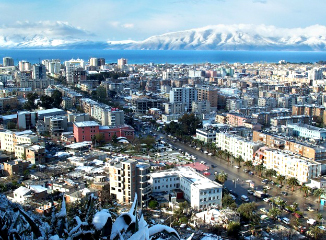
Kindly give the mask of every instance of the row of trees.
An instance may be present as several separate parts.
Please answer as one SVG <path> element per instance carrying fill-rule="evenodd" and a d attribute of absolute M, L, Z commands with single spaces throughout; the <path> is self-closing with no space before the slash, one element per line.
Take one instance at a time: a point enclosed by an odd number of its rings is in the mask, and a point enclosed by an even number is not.
<path fill-rule="evenodd" d="M 40 106 L 46 109 L 51 108 L 59 108 L 61 104 L 62 100 L 62 93 L 58 90 L 54 90 L 51 95 L 51 97 L 47 95 L 42 95 L 39 97 L 40 96 L 36 93 L 28 93 L 27 96 L 27 100 L 24 105 L 24 109 L 31 110 L 33 110 Z M 36 101 L 38 99 L 40 100 L 38 104 Z"/>

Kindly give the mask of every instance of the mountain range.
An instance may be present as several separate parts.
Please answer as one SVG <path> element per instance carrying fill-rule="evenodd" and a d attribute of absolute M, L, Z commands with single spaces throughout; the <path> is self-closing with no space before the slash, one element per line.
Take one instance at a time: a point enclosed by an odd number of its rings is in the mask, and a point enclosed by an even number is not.
<path fill-rule="evenodd" d="M 326 27 L 321 25 L 315 25 L 304 28 L 277 28 L 273 26 L 259 25 L 247 25 L 243 24 L 237 25 L 217 25 L 194 29 L 163 34 L 150 37 L 142 41 L 134 41 L 130 40 L 122 41 L 91 41 L 87 39 L 88 34 L 82 35 L 79 31 L 77 36 L 71 35 L 67 37 L 64 35 L 50 35 L 45 31 L 38 32 L 34 34 L 24 35 L 23 33 L 6 35 L 5 31 L 0 31 L 0 48 L 35 48 L 68 49 L 85 48 L 108 49 L 155 50 L 278 50 L 301 51 L 326 51 Z"/>

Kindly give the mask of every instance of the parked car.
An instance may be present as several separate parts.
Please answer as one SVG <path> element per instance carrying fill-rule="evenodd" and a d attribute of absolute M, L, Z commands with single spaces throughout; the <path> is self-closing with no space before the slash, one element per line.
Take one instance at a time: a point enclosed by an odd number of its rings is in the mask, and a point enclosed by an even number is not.
<path fill-rule="evenodd" d="M 233 166 L 238 169 L 241 168 L 237 165 Z"/>
<path fill-rule="evenodd" d="M 250 171 L 247 169 L 242 170 L 246 173 L 248 173 Z"/>
<path fill-rule="evenodd" d="M 263 201 L 266 202 L 270 202 L 270 199 L 268 198 L 264 198 Z"/>
<path fill-rule="evenodd" d="M 276 185 L 278 188 L 282 188 L 284 186 L 279 184 L 278 184 Z"/>
<path fill-rule="evenodd" d="M 288 194 L 287 192 L 283 191 L 280 193 L 285 196 L 289 195 Z"/>
<path fill-rule="evenodd" d="M 307 222 L 307 224 L 312 225 L 316 224 L 316 220 L 312 219 L 308 219 Z"/>
<path fill-rule="evenodd" d="M 262 179 L 262 184 L 266 184 L 270 181 L 268 179 L 264 179 L 263 181 Z"/>
<path fill-rule="evenodd" d="M 288 225 L 289 223 L 290 225 L 290 220 L 288 218 L 284 217 L 282 218 L 282 222 Z"/>
<path fill-rule="evenodd" d="M 253 175 L 255 174 L 251 171 L 250 170 L 249 175 Z"/>
<path fill-rule="evenodd" d="M 264 213 L 267 213 L 268 211 L 267 212 L 266 208 L 260 208 L 260 211 Z"/>
<path fill-rule="evenodd" d="M 248 194 L 253 195 L 254 193 L 254 191 L 250 189 L 247 190 Z"/>

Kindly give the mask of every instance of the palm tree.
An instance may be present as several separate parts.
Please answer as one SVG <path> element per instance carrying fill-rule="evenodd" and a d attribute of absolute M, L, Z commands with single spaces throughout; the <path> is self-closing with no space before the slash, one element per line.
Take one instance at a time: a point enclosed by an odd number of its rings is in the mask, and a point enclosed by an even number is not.
<path fill-rule="evenodd" d="M 251 170 L 253 166 L 253 163 L 250 159 L 248 162 L 247 160 L 244 164 L 244 166 L 248 167 L 250 170 Z"/>
<path fill-rule="evenodd" d="M 312 226 L 311 228 L 310 226 L 310 230 L 309 228 L 311 235 L 312 233 L 313 239 L 320 239 L 320 238 L 322 235 L 322 230 L 318 227 L 320 226 Z"/>
<path fill-rule="evenodd" d="M 265 168 L 263 165 L 264 164 L 260 164 L 255 167 L 256 171 L 260 172 L 259 173 L 260 178 L 262 175 L 262 173 Z"/>
<path fill-rule="evenodd" d="M 300 192 L 301 190 L 304 194 L 304 197 L 307 197 L 310 190 L 310 188 L 308 186 L 304 185 L 300 188 Z"/>
<path fill-rule="evenodd" d="M 231 153 L 227 151 L 225 151 L 224 155 L 226 156 L 228 164 L 230 163 L 230 161 Z"/>
<path fill-rule="evenodd" d="M 223 171 L 217 175 L 215 179 L 216 181 L 221 183 L 224 184 L 225 182 L 226 180 L 227 182 L 228 174 Z"/>
<path fill-rule="evenodd" d="M 224 151 L 220 149 L 220 150 L 217 151 L 217 156 L 221 161 L 222 156 L 224 152 Z"/>
<path fill-rule="evenodd" d="M 242 157 L 243 156 L 239 156 L 234 159 L 235 161 L 236 163 L 237 161 L 239 168 L 241 166 L 241 162 L 243 162 L 244 161 Z"/>
<path fill-rule="evenodd" d="M 280 184 L 281 186 L 284 180 L 285 180 L 285 176 L 281 175 L 278 175 L 277 178 L 277 180 Z"/>
<path fill-rule="evenodd" d="M 325 189 L 319 188 L 320 189 L 316 189 L 313 194 L 314 196 L 319 198 L 319 203 L 320 201 L 321 196 L 326 194 Z"/>
<path fill-rule="evenodd" d="M 290 187 L 291 185 L 292 191 L 293 192 L 294 191 L 294 187 L 299 185 L 299 184 L 298 180 L 294 177 L 292 177 L 288 179 L 287 182 Z"/>
<path fill-rule="evenodd" d="M 267 169 L 265 172 L 265 176 L 269 178 L 271 181 L 271 177 L 276 175 L 276 171 L 273 169 Z"/>
<path fill-rule="evenodd" d="M 268 213 L 268 214 L 271 218 L 275 220 L 277 216 L 279 216 L 281 214 L 281 210 L 278 208 L 271 208 Z"/>

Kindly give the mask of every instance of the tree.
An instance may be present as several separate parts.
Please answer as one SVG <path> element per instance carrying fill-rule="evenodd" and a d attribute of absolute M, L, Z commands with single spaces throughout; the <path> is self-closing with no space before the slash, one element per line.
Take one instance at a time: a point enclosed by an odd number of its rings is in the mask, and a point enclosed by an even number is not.
<path fill-rule="evenodd" d="M 285 180 L 285 176 L 281 175 L 278 175 L 277 177 L 277 181 L 281 184 L 279 185 L 282 185 L 284 180 Z"/>
<path fill-rule="evenodd" d="M 247 160 L 244 164 L 244 166 L 249 167 L 247 168 L 252 169 L 253 165 L 253 163 L 250 159 L 248 162 Z"/>
<path fill-rule="evenodd" d="M 7 129 L 8 129 L 12 130 L 17 128 L 17 124 L 15 124 L 15 123 L 10 121 L 10 122 L 7 123 Z"/>
<path fill-rule="evenodd" d="M 226 180 L 227 182 L 228 174 L 223 171 L 222 172 L 216 175 L 215 180 L 220 183 L 223 184 L 225 183 Z"/>
<path fill-rule="evenodd" d="M 275 220 L 282 212 L 281 211 L 279 208 L 271 208 L 268 213 L 268 214 L 271 218 Z"/>
<path fill-rule="evenodd" d="M 158 206 L 158 202 L 154 200 L 151 200 L 148 205 L 149 208 L 154 209 Z"/>
<path fill-rule="evenodd" d="M 319 188 L 320 189 L 316 189 L 313 193 L 314 196 L 319 198 L 319 203 L 320 201 L 320 199 L 323 194 L 324 196 L 326 192 L 325 189 Z"/>
<path fill-rule="evenodd" d="M 321 237 L 323 233 L 321 229 L 320 230 L 319 226 L 311 226 L 309 229 L 310 232 L 314 240 L 315 239 L 320 239 L 320 237 Z"/>
<path fill-rule="evenodd" d="M 222 201 L 222 207 L 225 208 L 229 207 L 230 208 L 235 209 L 237 206 L 234 200 L 229 194 L 225 194 L 224 196 L 223 194 Z"/>
<path fill-rule="evenodd" d="M 243 156 L 239 156 L 237 157 L 234 159 L 236 163 L 237 161 L 239 168 L 241 166 L 241 162 L 245 162 L 244 161 L 242 157 Z"/>
<path fill-rule="evenodd" d="M 239 222 L 235 222 L 231 221 L 230 223 L 229 221 L 227 228 L 227 232 L 228 236 L 235 237 L 233 238 L 238 238 L 239 233 L 241 229 L 240 223 Z"/>
<path fill-rule="evenodd" d="M 257 207 L 255 203 L 253 202 L 249 203 L 245 203 L 241 204 L 238 208 L 238 212 L 239 212 L 242 219 L 247 222 L 251 222 L 255 223 L 259 222 L 259 218 L 257 214 L 256 213 Z"/>
<path fill-rule="evenodd" d="M 276 175 L 276 171 L 273 169 L 267 169 L 265 172 L 265 176 L 269 178 L 271 181 L 271 177 Z"/>
<path fill-rule="evenodd" d="M 118 138 L 116 134 L 114 134 L 111 141 L 113 141 L 111 142 L 115 144 L 118 143 Z"/>
<path fill-rule="evenodd" d="M 292 188 L 292 193 L 294 191 L 294 187 L 299 185 L 299 184 L 298 180 L 294 177 L 292 177 L 287 180 L 288 185 Z"/>
<path fill-rule="evenodd" d="M 62 100 L 62 93 L 58 90 L 54 90 L 51 95 L 51 97 L 53 101 L 53 107 L 58 108 L 60 107 Z"/>
<path fill-rule="evenodd" d="M 230 161 L 231 153 L 227 151 L 225 151 L 224 154 L 227 160 L 227 161 L 229 165 Z"/>
<path fill-rule="evenodd" d="M 40 98 L 40 102 L 41 100 L 40 105 L 41 107 L 47 109 L 52 108 L 53 104 L 53 99 L 47 95 L 42 95 Z"/>
<path fill-rule="evenodd" d="M 263 165 L 264 164 L 259 164 L 258 166 L 257 164 L 255 168 L 257 169 L 255 170 L 259 172 L 259 176 L 261 177 L 263 172 L 265 168 Z"/>
<path fill-rule="evenodd" d="M 37 109 L 36 108 L 35 101 L 38 97 L 38 94 L 36 93 L 28 93 L 27 96 L 27 102 L 25 102 L 24 107 L 24 109 L 31 110 Z"/>
<path fill-rule="evenodd" d="M 310 192 L 310 188 L 308 186 L 304 185 L 300 188 L 300 192 L 301 190 L 304 194 L 304 197 L 307 197 L 309 192 Z"/>
<path fill-rule="evenodd" d="M 106 90 L 103 86 L 99 86 L 98 88 L 97 86 L 96 92 L 96 96 L 97 100 L 101 102 L 101 101 L 105 101 L 107 99 L 107 95 Z"/>

